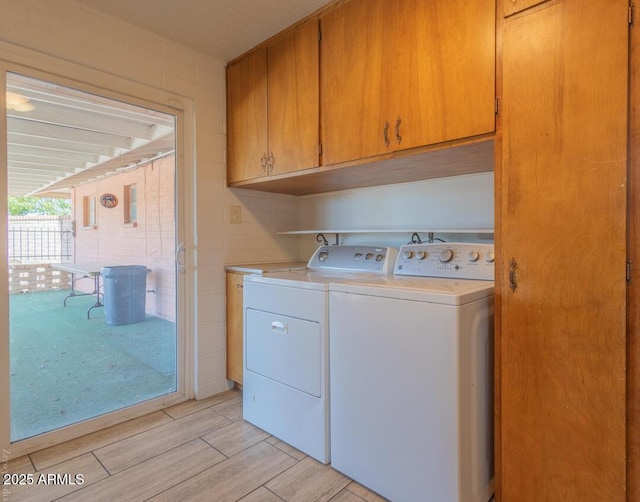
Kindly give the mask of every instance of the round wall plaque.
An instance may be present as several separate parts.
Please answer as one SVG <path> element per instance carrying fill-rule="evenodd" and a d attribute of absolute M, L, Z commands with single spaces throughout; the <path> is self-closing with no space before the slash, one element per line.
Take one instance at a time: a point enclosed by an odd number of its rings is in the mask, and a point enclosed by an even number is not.
<path fill-rule="evenodd" d="M 100 198 L 100 203 L 103 207 L 108 208 L 113 208 L 117 206 L 118 204 L 118 199 L 116 195 L 108 193 L 104 193 Z"/>

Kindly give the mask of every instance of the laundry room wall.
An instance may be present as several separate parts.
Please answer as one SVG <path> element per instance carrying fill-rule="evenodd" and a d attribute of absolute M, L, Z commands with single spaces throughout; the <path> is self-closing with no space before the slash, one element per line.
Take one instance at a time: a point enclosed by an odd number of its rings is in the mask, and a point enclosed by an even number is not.
<path fill-rule="evenodd" d="M 398 246 L 407 242 L 411 237 L 411 232 L 385 233 L 376 233 L 376 230 L 386 230 L 397 229 L 414 231 L 434 229 L 472 229 L 485 230 L 494 228 L 494 178 L 493 173 L 477 174 L 320 194 L 300 197 L 298 202 L 300 207 L 299 229 L 306 230 L 317 229 L 370 230 L 370 233 L 340 234 L 340 243 L 372 243 Z M 494 234 L 485 232 L 457 234 L 439 232 L 435 236 L 448 240 L 492 242 Z M 318 245 L 314 235 L 300 237 L 301 257 L 309 256 Z M 335 243 L 335 236 L 327 233 L 326 237 L 330 244 Z M 427 239 L 427 232 L 419 232 L 423 240 Z"/>
<path fill-rule="evenodd" d="M 226 188 L 225 63 L 123 21 L 94 10 L 75 0 L 13 0 L 2 3 L 0 20 L 0 64 L 20 65 L 26 69 L 46 73 L 35 75 L 45 79 L 51 74 L 66 80 L 62 83 L 72 86 L 74 82 L 147 100 L 165 103 L 167 93 L 188 104 L 191 111 L 185 120 L 185 128 L 190 131 L 184 142 L 185 168 L 188 172 L 186 184 L 192 192 L 186 195 L 185 210 L 189 213 L 194 232 L 186 237 L 187 251 L 193 274 L 193 304 L 189 309 L 195 367 L 189 368 L 196 398 L 204 398 L 227 389 L 225 357 L 225 264 L 256 259 L 271 261 L 297 259 L 298 241 L 273 237 L 275 230 L 296 225 L 298 212 L 294 197 L 246 191 L 234 191 Z M 243 207 L 241 224 L 230 224 L 228 210 L 234 204 Z"/>

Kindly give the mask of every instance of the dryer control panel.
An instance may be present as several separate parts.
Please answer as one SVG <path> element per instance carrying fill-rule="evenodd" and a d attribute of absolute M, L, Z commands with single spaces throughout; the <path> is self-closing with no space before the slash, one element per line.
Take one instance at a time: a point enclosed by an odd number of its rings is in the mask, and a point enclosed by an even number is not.
<path fill-rule="evenodd" d="M 403 245 L 400 249 L 395 263 L 394 274 L 399 275 L 485 280 L 494 280 L 494 244 L 466 243 L 422 243 Z"/>
<path fill-rule="evenodd" d="M 385 247 L 361 245 L 335 245 L 333 246 L 320 246 L 309 260 L 307 267 L 311 270 L 331 270 L 349 272 L 357 272 L 387 274 L 392 272 L 397 253 L 397 249 L 389 247 Z"/>

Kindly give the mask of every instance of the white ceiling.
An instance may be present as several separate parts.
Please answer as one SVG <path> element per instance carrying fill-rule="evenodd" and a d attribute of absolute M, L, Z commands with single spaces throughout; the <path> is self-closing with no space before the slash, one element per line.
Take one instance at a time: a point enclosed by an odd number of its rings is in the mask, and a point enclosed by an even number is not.
<path fill-rule="evenodd" d="M 30 195 L 66 197 L 71 187 L 131 168 L 174 150 L 174 117 L 53 84 L 9 73 L 6 90 L 29 102 L 28 109 L 7 109 L 8 147 L 8 181 L 9 195 Z M 79 4 L 114 16 L 226 62 L 235 58 L 326 4 L 329 0 L 74 0 Z"/>
<path fill-rule="evenodd" d="M 40 195 L 66 197 L 71 187 L 128 169 L 133 168 L 154 158 L 173 152 L 175 148 L 174 130 L 175 125 L 173 116 L 20 75 L 9 73 L 7 77 L 7 90 L 28 103 L 28 109 L 15 109 L 9 104 L 7 108 L 8 195 Z"/>
<path fill-rule="evenodd" d="M 330 0 L 76 0 L 78 2 L 141 27 L 226 62 L 235 58 L 325 5 Z"/>

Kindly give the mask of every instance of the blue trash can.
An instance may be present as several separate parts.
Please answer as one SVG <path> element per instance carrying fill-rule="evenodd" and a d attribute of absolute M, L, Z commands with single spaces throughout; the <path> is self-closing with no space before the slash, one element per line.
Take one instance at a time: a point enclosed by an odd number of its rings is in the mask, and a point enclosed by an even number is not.
<path fill-rule="evenodd" d="M 104 306 L 107 325 L 120 325 L 145 321 L 146 283 L 147 267 L 142 265 L 128 265 L 126 266 L 117 266 L 103 267 L 101 273 L 103 280 Z"/>

